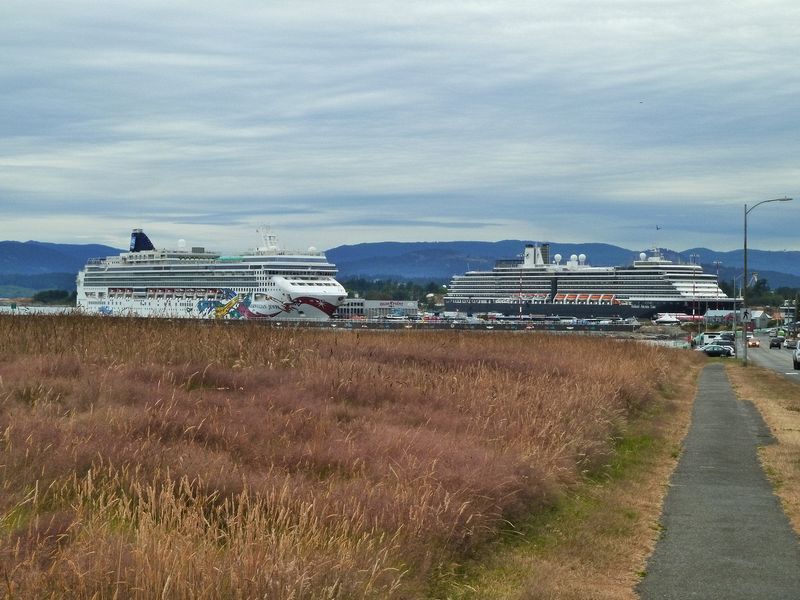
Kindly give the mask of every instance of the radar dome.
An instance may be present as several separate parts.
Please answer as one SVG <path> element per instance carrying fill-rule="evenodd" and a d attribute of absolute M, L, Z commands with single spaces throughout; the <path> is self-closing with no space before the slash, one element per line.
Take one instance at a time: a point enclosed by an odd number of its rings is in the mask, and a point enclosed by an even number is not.
<path fill-rule="evenodd" d="M 562 255 L 557 253 L 557 254 L 554 255 L 554 260 L 558 265 L 562 259 Z"/>
<path fill-rule="evenodd" d="M 308 249 L 308 253 L 311 254 L 318 252 L 317 248 L 313 246 L 310 246 Z"/>
<path fill-rule="evenodd" d="M 181 249 L 185 249 L 186 245 L 186 240 L 184 239 L 179 239 L 178 242 L 178 248 Z"/>
<path fill-rule="evenodd" d="M 640 262 L 641 261 L 645 261 L 646 259 L 646 253 L 642 252 L 639 255 Z"/>
<path fill-rule="evenodd" d="M 578 258 L 577 255 L 573 254 L 570 257 L 570 261 L 574 262 L 577 261 Z"/>
<path fill-rule="evenodd" d="M 586 261 L 586 255 L 582 253 L 583 254 L 580 254 L 578 258 L 581 263 L 582 261 L 582 263 Z"/>

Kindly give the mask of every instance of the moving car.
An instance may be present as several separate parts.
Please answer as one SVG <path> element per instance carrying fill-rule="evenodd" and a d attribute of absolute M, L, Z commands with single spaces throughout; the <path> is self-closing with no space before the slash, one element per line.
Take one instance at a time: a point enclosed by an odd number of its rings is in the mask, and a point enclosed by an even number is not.
<path fill-rule="evenodd" d="M 753 337 L 747 339 L 747 346 L 750 347 L 760 347 L 760 342 L 757 338 Z"/>
<path fill-rule="evenodd" d="M 793 366 L 795 370 L 800 370 L 800 346 L 798 346 L 793 353 Z"/>
<path fill-rule="evenodd" d="M 770 341 L 769 348 L 778 348 L 780 349 L 784 341 L 784 338 L 780 336 L 776 336 L 778 337 L 771 338 Z"/>

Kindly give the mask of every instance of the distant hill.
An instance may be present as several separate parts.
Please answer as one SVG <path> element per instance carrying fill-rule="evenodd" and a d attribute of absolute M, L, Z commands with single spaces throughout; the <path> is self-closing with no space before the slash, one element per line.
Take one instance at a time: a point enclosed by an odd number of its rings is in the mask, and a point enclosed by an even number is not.
<path fill-rule="evenodd" d="M 388 279 L 447 283 L 453 275 L 472 270 L 489 270 L 498 259 L 511 259 L 521 255 L 527 242 L 520 240 L 505 240 L 496 242 L 463 241 L 447 242 L 384 242 L 339 246 L 326 251 L 327 257 L 338 266 L 340 279 L 358 278 Z M 89 258 L 116 255 L 121 250 L 98 244 L 75 245 L 30 241 L 26 242 L 2 241 L 0 245 L 0 296 L 23 296 L 47 289 L 74 289 L 76 275 Z M 800 251 L 775 252 L 751 249 L 748 254 L 750 271 L 759 273 L 760 279 L 767 279 L 770 287 L 800 287 Z M 641 250 L 633 250 L 607 244 L 562 244 L 551 242 L 551 255 L 558 253 L 566 259 L 572 254 L 586 254 L 588 264 L 596 266 L 627 265 L 637 258 Z M 742 251 L 718 252 L 705 248 L 693 248 L 680 252 L 664 250 L 666 258 L 688 262 L 693 254 L 707 272 L 716 272 L 714 261 L 720 261 L 719 271 L 721 280 L 729 281 L 741 273 Z"/>
<path fill-rule="evenodd" d="M 770 289 L 775 290 L 782 287 L 800 289 L 800 276 L 774 271 L 759 269 L 752 269 L 749 265 L 749 260 L 748 265 L 749 279 L 754 273 L 758 275 L 758 280 L 766 280 Z M 741 281 L 742 267 L 734 268 L 726 268 L 721 266 L 719 269 L 719 280 L 732 286 L 732 280 L 737 277 L 736 284 L 737 290 L 741 285 Z M 705 271 L 709 273 L 716 273 L 716 265 L 703 265 Z"/>
<path fill-rule="evenodd" d="M 326 251 L 327 257 L 338 266 L 341 278 L 362 277 L 387 278 L 417 280 L 432 279 L 437 281 L 450 279 L 452 275 L 471 270 L 487 270 L 492 268 L 497 259 L 512 259 L 521 255 L 527 242 L 516 240 L 505 240 L 497 242 L 456 241 L 452 242 L 413 242 L 409 243 L 391 242 L 369 243 L 336 247 Z M 637 252 L 606 244 L 551 244 L 552 252 L 560 252 L 565 259 L 572 254 L 586 254 L 593 265 L 613 265 L 630 263 L 637 256 Z"/>
<path fill-rule="evenodd" d="M 11 274 L 20 274 L 29 275 L 45 273 L 77 273 L 86 263 L 89 258 L 119 254 L 120 250 L 108 246 L 95 244 L 80 245 L 47 243 L 34 241 L 21 242 L 13 241 L 0 241 L 0 275 Z"/>
<path fill-rule="evenodd" d="M 345 279 L 356 277 L 446 281 L 454 275 L 470 270 L 491 269 L 497 259 L 512 259 L 522 254 L 526 242 L 519 240 L 505 240 L 497 242 L 418 242 L 410 243 L 390 242 L 368 243 L 335 247 L 326 252 L 327 257 L 339 267 L 340 278 Z M 759 273 L 762 278 L 767 278 L 772 288 L 784 285 L 791 287 L 800 286 L 800 251 L 763 251 L 750 249 L 748 253 L 748 269 Z M 551 255 L 559 253 L 566 259 L 572 254 L 586 254 L 588 264 L 596 266 L 629 265 L 644 249 L 634 250 L 606 244 L 561 244 L 551 241 Z M 718 252 L 704 248 L 696 248 L 679 252 L 664 249 L 665 258 L 687 262 L 693 261 L 691 254 L 709 272 L 716 272 L 714 261 L 721 261 L 720 277 L 728 269 L 741 273 L 742 251 Z"/>
<path fill-rule="evenodd" d="M 0 241 L 0 297 L 29 297 L 39 291 L 54 289 L 75 290 L 75 275 L 86 263 L 89 258 L 119 254 L 120 250 L 105 245 L 93 244 L 80 245 L 47 243 L 34 241 L 23 242 L 11 241 Z"/>
<path fill-rule="evenodd" d="M 33 275 L 7 274 L 0 274 L 0 297 L 9 298 L 30 297 L 37 292 L 57 289 L 71 291 L 76 290 L 76 273 L 41 273 Z"/>
<path fill-rule="evenodd" d="M 748 249 L 748 271 L 755 271 L 760 273 L 773 272 L 790 274 L 800 276 L 800 251 L 766 251 L 754 249 Z M 687 257 L 693 254 L 698 254 L 700 263 L 710 265 L 719 260 L 722 267 L 737 269 L 737 274 L 742 272 L 743 258 L 743 250 L 738 250 L 726 252 L 718 252 L 704 248 L 694 248 L 681 252 L 682 256 Z"/>

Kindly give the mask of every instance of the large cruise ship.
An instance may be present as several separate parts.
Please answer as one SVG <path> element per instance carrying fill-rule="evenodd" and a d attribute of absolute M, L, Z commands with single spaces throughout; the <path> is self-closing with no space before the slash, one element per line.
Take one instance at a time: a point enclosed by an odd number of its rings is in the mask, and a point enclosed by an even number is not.
<path fill-rule="evenodd" d="M 83 313 L 126 316 L 245 319 L 286 319 L 327 320 L 347 297 L 345 289 L 335 278 L 337 270 L 322 253 L 312 248 L 305 252 L 289 252 L 281 249 L 274 234 L 262 227 L 263 246 L 237 255 L 223 255 L 198 247 L 186 248 L 182 241 L 176 250 L 156 249 L 142 229 L 134 229 L 131 235 L 130 250 L 119 255 L 98 259 L 91 259 L 77 277 L 77 306 Z"/>
<path fill-rule="evenodd" d="M 549 244 L 538 245 L 527 244 L 522 258 L 498 261 L 492 271 L 472 271 L 453 277 L 445 297 L 445 310 L 463 313 L 498 313 L 508 316 L 536 315 L 587 318 L 618 317 L 622 318 L 637 317 L 650 318 L 659 313 L 705 314 L 705 310 L 734 308 L 735 299 L 730 298 L 719 288 L 716 275 L 704 273 L 701 266 L 696 264 L 679 264 L 665 259 L 656 249 L 651 256 L 643 253 L 628 267 L 595 267 L 588 265 L 586 255 L 573 255 L 562 263 L 562 256 L 556 253 L 551 260 Z"/>

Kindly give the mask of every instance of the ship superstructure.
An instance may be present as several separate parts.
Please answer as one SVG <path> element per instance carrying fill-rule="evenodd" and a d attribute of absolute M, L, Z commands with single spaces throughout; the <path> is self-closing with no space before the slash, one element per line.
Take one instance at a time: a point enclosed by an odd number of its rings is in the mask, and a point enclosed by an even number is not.
<path fill-rule="evenodd" d="M 313 248 L 303 252 L 292 252 L 281 249 L 276 236 L 266 229 L 261 229 L 264 245 L 241 254 L 225 255 L 198 247 L 186 248 L 183 242 L 174 250 L 156 249 L 142 229 L 134 229 L 131 235 L 130 250 L 119 255 L 89 260 L 77 277 L 77 306 L 84 313 L 124 316 L 247 319 L 294 319 L 313 320 L 328 319 L 348 295 L 336 278 L 337 269 L 322 253 Z"/>
<path fill-rule="evenodd" d="M 497 312 L 508 316 L 523 315 L 556 315 L 578 317 L 649 317 L 659 312 L 702 314 L 709 308 L 732 308 L 734 301 L 719 288 L 716 276 L 704 273 L 699 264 L 680 264 L 666 259 L 656 250 L 649 256 L 644 252 L 627 267 L 590 267 L 585 255 L 573 255 L 563 263 L 561 255 L 555 254 L 551 261 L 549 245 L 527 244 L 521 259 L 499 260 L 491 271 L 472 271 L 453 277 L 445 297 L 445 310 L 467 313 Z"/>

